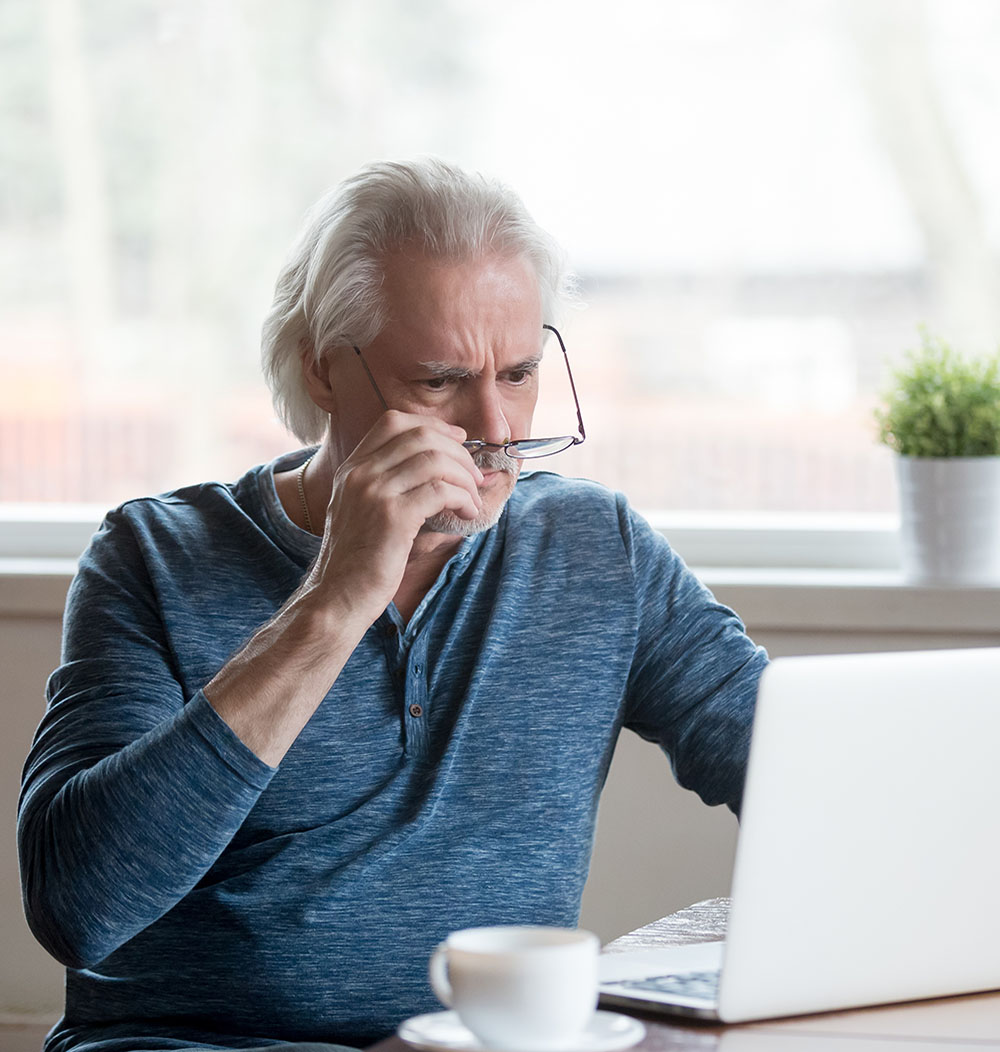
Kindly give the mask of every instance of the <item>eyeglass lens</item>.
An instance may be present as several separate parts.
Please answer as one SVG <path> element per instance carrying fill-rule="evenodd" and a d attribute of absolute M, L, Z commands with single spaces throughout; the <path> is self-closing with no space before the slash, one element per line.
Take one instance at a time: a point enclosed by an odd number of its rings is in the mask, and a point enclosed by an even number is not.
<path fill-rule="evenodd" d="M 508 456 L 517 459 L 526 459 L 539 458 L 561 452 L 579 442 L 572 435 L 548 438 L 522 439 L 503 445 L 487 443 L 481 440 L 470 440 L 463 443 L 464 447 L 472 452 L 486 448 L 494 448 L 503 449 Z"/>

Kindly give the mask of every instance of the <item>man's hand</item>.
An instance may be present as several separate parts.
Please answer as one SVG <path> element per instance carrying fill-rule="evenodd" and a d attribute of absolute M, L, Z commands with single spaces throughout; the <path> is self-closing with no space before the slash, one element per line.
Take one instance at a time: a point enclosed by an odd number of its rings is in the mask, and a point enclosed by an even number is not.
<path fill-rule="evenodd" d="M 277 765 L 331 688 L 354 649 L 398 591 L 416 538 L 426 519 L 447 510 L 464 519 L 474 519 L 483 507 L 477 488 L 484 478 L 462 443 L 466 432 L 432 417 L 387 411 L 334 473 L 320 554 L 307 577 L 278 614 L 255 634 L 243 650 L 236 654 L 205 688 L 206 699 L 246 745 L 268 764 Z"/>
<path fill-rule="evenodd" d="M 335 472 L 320 553 L 305 586 L 320 595 L 339 594 L 348 598 L 361 618 L 371 624 L 390 602 L 400 586 L 413 543 L 426 520 L 446 510 L 471 521 L 483 510 L 478 488 L 484 477 L 463 445 L 467 433 L 436 418 L 388 410 Z"/>

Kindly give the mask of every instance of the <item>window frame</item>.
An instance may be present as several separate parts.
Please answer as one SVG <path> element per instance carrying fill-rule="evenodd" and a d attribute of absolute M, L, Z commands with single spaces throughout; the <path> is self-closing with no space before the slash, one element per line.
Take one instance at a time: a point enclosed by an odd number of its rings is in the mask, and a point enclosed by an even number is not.
<path fill-rule="evenodd" d="M 734 569 L 895 570 L 899 569 L 898 518 L 892 515 L 872 514 L 755 513 L 718 513 L 653 510 L 641 512 L 692 567 Z M 97 504 L 10 504 L 0 504 L 0 562 L 76 561 L 99 526 L 107 509 Z"/>

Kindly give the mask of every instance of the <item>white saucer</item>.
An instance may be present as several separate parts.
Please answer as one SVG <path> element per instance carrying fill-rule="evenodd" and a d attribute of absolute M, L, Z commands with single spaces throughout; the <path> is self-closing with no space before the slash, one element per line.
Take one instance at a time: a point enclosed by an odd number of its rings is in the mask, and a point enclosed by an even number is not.
<path fill-rule="evenodd" d="M 426 1052 L 489 1052 L 460 1021 L 455 1011 L 443 1011 L 409 1018 L 396 1030 L 400 1038 L 408 1044 Z M 627 1016 L 605 1011 L 596 1011 L 583 1034 L 566 1052 L 613 1052 L 633 1046 L 645 1035 L 645 1026 L 640 1022 Z"/>

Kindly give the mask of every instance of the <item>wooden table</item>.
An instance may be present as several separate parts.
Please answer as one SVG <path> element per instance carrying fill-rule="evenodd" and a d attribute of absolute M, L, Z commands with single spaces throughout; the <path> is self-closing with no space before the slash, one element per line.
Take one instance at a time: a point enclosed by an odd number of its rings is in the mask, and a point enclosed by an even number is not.
<path fill-rule="evenodd" d="M 633 1012 L 646 1023 L 647 1035 L 636 1048 L 640 1052 L 969 1052 L 1000 1047 L 1000 992 L 730 1026 L 669 1021 L 665 1017 Z M 605 948 L 607 952 L 716 940 L 724 937 L 728 907 L 727 899 L 714 899 L 696 904 L 615 940 Z M 39 1048 L 47 1026 L 30 1027 L 0 1026 L 0 1052 L 33 1052 Z M 395 1036 L 373 1046 L 368 1052 L 413 1052 Z"/>
<path fill-rule="evenodd" d="M 1000 1048 L 1000 992 L 754 1023 L 725 1026 L 675 1021 L 645 1013 L 628 1012 L 645 1022 L 648 1034 L 635 1048 L 641 1052 L 974 1052 L 979 1049 Z M 696 904 L 617 939 L 604 948 L 608 952 L 717 940 L 724 937 L 728 912 L 728 899 L 714 899 Z M 370 1052 L 412 1052 L 398 1037 L 375 1044 Z"/>

